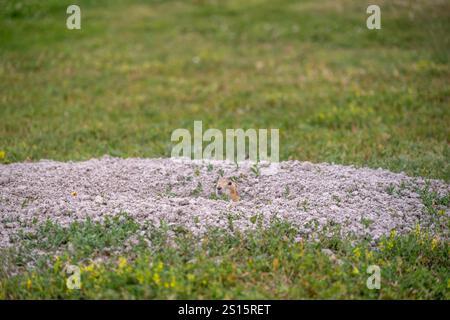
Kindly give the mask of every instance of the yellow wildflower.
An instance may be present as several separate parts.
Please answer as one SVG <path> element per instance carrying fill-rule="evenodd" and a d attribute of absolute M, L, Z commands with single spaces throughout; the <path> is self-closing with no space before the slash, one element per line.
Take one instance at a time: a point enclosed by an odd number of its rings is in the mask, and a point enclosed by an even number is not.
<path fill-rule="evenodd" d="M 53 268 L 55 273 L 59 272 L 61 269 L 61 261 L 59 256 L 55 256 L 55 262 Z"/>
<path fill-rule="evenodd" d="M 27 289 L 31 289 L 32 285 L 32 280 L 30 279 L 28 279 L 26 283 L 26 285 Z"/>
<path fill-rule="evenodd" d="M 164 266 L 163 262 L 158 262 L 157 266 L 156 267 L 156 272 L 161 272 L 163 270 Z"/>
<path fill-rule="evenodd" d="M 191 282 L 194 282 L 195 280 L 195 275 L 193 274 L 188 274 L 187 276 L 187 280 Z"/>
<path fill-rule="evenodd" d="M 390 233 L 390 237 L 391 239 L 395 238 L 396 234 L 397 233 L 395 229 L 392 229 Z"/>
<path fill-rule="evenodd" d="M 416 238 L 419 238 L 420 236 L 420 226 L 417 222 L 415 229 L 415 234 Z"/>
<path fill-rule="evenodd" d="M 438 239 L 434 238 L 431 243 L 431 250 L 433 251 L 437 248 L 438 244 Z"/>
<path fill-rule="evenodd" d="M 128 264 L 127 259 L 123 257 L 119 257 L 118 261 L 118 265 L 119 269 L 124 269 L 127 265 Z"/>
<path fill-rule="evenodd" d="M 70 194 L 74 197 L 78 196 L 77 195 L 77 192 L 75 191 L 74 191 Z"/>
<path fill-rule="evenodd" d="M 170 284 L 169 284 L 171 288 L 175 287 L 176 285 L 176 280 L 174 276 L 173 277 L 172 275 L 171 280 Z"/>
<path fill-rule="evenodd" d="M 360 248 L 358 247 L 356 247 L 353 251 L 354 256 L 358 259 L 360 258 L 361 254 Z"/>
<path fill-rule="evenodd" d="M 90 264 L 86 266 L 81 269 L 82 271 L 89 272 L 93 272 L 95 270 L 95 266 L 94 264 Z"/>
<path fill-rule="evenodd" d="M 144 284 L 145 280 L 145 275 L 142 273 L 140 273 L 136 275 L 136 279 L 138 280 L 139 284 Z"/>
<path fill-rule="evenodd" d="M 3 160 L 6 156 L 6 152 L 2 150 L 0 150 L 0 160 Z"/>
<path fill-rule="evenodd" d="M 359 273 L 359 271 L 357 267 L 353 267 L 352 273 L 355 275 L 358 275 Z"/>
<path fill-rule="evenodd" d="M 394 240 L 390 240 L 389 242 L 388 240 L 387 246 L 388 250 L 389 250 L 393 249 L 395 244 Z"/>
<path fill-rule="evenodd" d="M 154 273 L 153 277 L 152 278 L 154 282 L 158 285 L 159 285 L 161 281 L 160 276 L 158 273 Z"/>

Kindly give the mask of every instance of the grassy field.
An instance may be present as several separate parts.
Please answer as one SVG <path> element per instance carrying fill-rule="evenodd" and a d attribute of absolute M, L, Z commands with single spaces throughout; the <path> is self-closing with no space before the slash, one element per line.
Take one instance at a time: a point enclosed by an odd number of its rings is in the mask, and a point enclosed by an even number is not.
<path fill-rule="evenodd" d="M 66 30 L 66 8 L 73 0 L 17 1 L 0 0 L 0 163 L 40 159 L 80 160 L 107 154 L 123 157 L 168 157 L 171 150 L 170 134 L 176 128 L 193 129 L 193 120 L 202 120 L 205 128 L 280 128 L 280 160 L 294 159 L 387 168 L 393 171 L 450 181 L 450 60 L 450 2 L 434 0 L 399 1 L 313 0 L 184 1 L 78 0 L 82 13 L 82 30 Z M 428 236 L 425 229 L 408 236 L 393 236 L 378 243 L 384 250 L 350 239 L 324 239 L 319 243 L 293 243 L 289 226 L 275 223 L 272 230 L 262 230 L 248 237 L 214 231 L 196 248 L 197 241 L 184 234 L 177 235 L 178 247 L 169 249 L 165 244 L 164 230 L 155 231 L 153 249 L 138 245 L 133 250 L 108 254 L 111 247 L 121 247 L 135 229 L 135 222 L 127 219 L 125 224 L 112 228 L 90 223 L 72 226 L 69 233 L 50 223 L 34 239 L 24 235 L 23 246 L 1 255 L 0 298 L 424 298 L 449 299 L 448 243 Z M 83 290 L 70 292 L 64 285 L 63 266 L 70 261 L 82 266 Z M 375 262 L 384 269 L 382 289 L 371 291 L 365 287 L 365 267 Z M 382 30 L 366 29 L 366 9 L 369 4 L 379 4 L 382 12 Z M 338 265 L 321 251 L 325 248 L 332 249 L 343 263 Z M 30 260 L 35 266 L 35 271 L 25 271 Z M 46 253 L 35 259 L 36 251 Z M 433 211 L 433 202 L 426 204 Z"/>
<path fill-rule="evenodd" d="M 0 298 L 7 299 L 231 299 L 450 299 L 450 286 L 448 253 L 450 249 L 448 242 L 436 240 L 418 226 L 413 235 L 397 236 L 394 230 L 390 236 L 379 241 L 376 247 L 365 241 L 354 243 L 353 239 L 342 239 L 337 236 L 329 237 L 319 236 L 318 241 L 295 241 L 297 231 L 282 221 L 274 221 L 271 228 L 260 229 L 245 235 L 227 230 L 212 230 L 200 241 L 189 233 L 164 227 L 156 229 L 151 227 L 137 238 L 133 236 L 139 228 L 135 221 L 125 215 L 120 215 L 102 224 L 90 222 L 72 224 L 67 230 L 50 222 L 41 227 L 38 233 L 31 235 L 24 234 L 21 246 L 2 253 L 0 257 Z M 71 290 L 66 287 L 68 265 L 74 265 L 80 268 L 81 290 Z M 381 273 L 380 289 L 369 290 L 366 285 L 369 275 L 366 270 L 372 265 L 380 266 Z M 123 251 L 124 244 L 132 237 L 133 241 L 128 250 Z M 168 237 L 169 231 L 176 232 L 176 238 Z M 25 264 L 31 262 L 35 265 L 32 270 Z M 152 248 L 147 247 L 148 241 L 152 242 Z M 117 251 L 115 247 L 121 247 L 121 252 Z M 328 249 L 334 253 L 330 257 Z"/>
<path fill-rule="evenodd" d="M 367 3 L 363 1 L 118 1 L 78 1 L 82 11 L 82 31 L 70 31 L 65 28 L 66 8 L 70 1 L 29 1 L 20 2 L 0 1 L 0 20 L 0 149 L 6 153 L 3 163 L 48 158 L 62 160 L 80 160 L 103 155 L 153 157 L 171 155 L 170 133 L 177 128 L 192 128 L 194 120 L 203 120 L 205 128 L 280 128 L 280 158 L 382 167 L 428 177 L 450 179 L 449 161 L 450 157 L 449 58 L 450 4 L 445 1 L 376 1 L 382 8 L 382 30 L 370 31 L 365 25 Z"/>

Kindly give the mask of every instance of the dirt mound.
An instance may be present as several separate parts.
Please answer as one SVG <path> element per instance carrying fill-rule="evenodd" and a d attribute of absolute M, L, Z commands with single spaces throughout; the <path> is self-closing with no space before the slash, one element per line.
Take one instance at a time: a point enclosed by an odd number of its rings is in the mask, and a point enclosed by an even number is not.
<path fill-rule="evenodd" d="M 237 166 L 231 163 L 214 161 L 205 162 L 164 159 L 125 159 L 104 157 L 81 162 L 59 162 L 43 160 L 35 163 L 17 163 L 0 166 L 0 246 L 8 246 L 12 236 L 20 230 L 33 230 L 39 223 L 48 219 L 63 225 L 90 217 L 95 221 L 100 221 L 109 215 L 125 212 L 144 225 L 150 223 L 158 226 L 163 221 L 170 225 L 179 226 L 199 235 L 211 227 L 230 228 L 244 231 L 250 228 L 269 225 L 272 219 L 278 218 L 287 220 L 298 228 L 300 237 L 307 236 L 324 227 L 339 229 L 342 235 L 352 234 L 356 236 L 377 238 L 393 229 L 400 233 L 412 230 L 417 223 L 432 225 L 435 218 L 423 204 L 423 192 L 433 193 L 437 197 L 447 196 L 450 191 L 450 184 L 436 180 L 426 181 L 422 178 L 414 178 L 380 169 L 357 168 L 348 166 L 292 161 L 255 167 L 248 163 Z M 234 203 L 217 198 L 214 191 L 216 180 L 222 175 L 233 178 L 238 184 L 241 201 Z M 438 204 L 442 219 L 448 219 L 450 212 L 449 208 Z"/>

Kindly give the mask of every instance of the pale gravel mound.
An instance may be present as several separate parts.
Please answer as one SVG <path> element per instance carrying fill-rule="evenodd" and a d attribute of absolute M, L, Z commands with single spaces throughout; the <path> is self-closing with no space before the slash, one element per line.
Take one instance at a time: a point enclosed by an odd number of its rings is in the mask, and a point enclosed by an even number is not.
<path fill-rule="evenodd" d="M 287 220 L 298 227 L 300 237 L 305 237 L 324 226 L 341 225 L 341 236 L 350 235 L 375 239 L 395 228 L 400 233 L 412 230 L 417 223 L 432 225 L 432 218 L 426 211 L 417 190 L 425 188 L 425 180 L 387 171 L 346 166 L 293 161 L 282 162 L 277 166 L 263 167 L 258 177 L 251 169 L 250 164 L 236 165 L 224 162 L 175 161 L 170 159 L 121 159 L 106 156 L 100 159 L 66 163 L 43 160 L 35 163 L 17 163 L 0 166 L 0 247 L 10 246 L 14 235 L 21 231 L 33 231 L 39 223 L 48 220 L 64 225 L 90 217 L 95 221 L 100 221 L 106 216 L 126 212 L 142 224 L 149 223 L 158 226 L 163 219 L 170 225 L 181 226 L 200 236 L 210 227 L 230 228 L 230 217 L 232 217 L 234 230 L 244 231 L 256 227 L 255 216 L 266 226 L 276 217 Z M 216 181 L 223 169 L 224 176 L 237 177 L 241 201 L 236 203 L 212 198 Z M 430 189 L 443 196 L 450 192 L 450 185 L 442 181 L 430 180 Z M 448 219 L 450 212 L 449 208 L 443 207 L 445 214 L 440 218 Z"/>

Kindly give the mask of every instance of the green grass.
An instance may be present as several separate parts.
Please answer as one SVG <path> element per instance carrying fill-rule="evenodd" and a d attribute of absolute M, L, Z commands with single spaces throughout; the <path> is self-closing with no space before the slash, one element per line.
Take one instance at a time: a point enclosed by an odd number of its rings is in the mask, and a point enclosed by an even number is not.
<path fill-rule="evenodd" d="M 0 298 L 7 299 L 77 299 L 81 298 L 98 299 L 134 299 L 138 298 L 163 299 L 276 299 L 323 298 L 346 299 L 352 298 L 387 299 L 449 299 L 449 278 L 448 243 L 431 237 L 425 230 L 416 229 L 415 234 L 398 236 L 393 232 L 390 236 L 379 241 L 375 246 L 365 242 L 352 243 L 351 239 L 343 240 L 338 236 L 330 237 L 320 236 L 318 242 L 308 241 L 295 242 L 297 232 L 288 224 L 275 220 L 269 229 L 258 229 L 245 235 L 212 229 L 200 240 L 183 229 L 172 229 L 176 236 L 171 241 L 168 235 L 170 228 L 154 229 L 150 228 L 136 239 L 137 243 L 124 252 L 124 245 L 119 252 L 114 250 L 136 232 L 137 224 L 125 215 L 121 215 L 103 224 L 90 222 L 78 223 L 66 228 L 50 223 L 44 224 L 34 236 L 23 235 L 21 245 L 1 254 L 3 268 L 0 275 Z M 67 265 L 77 265 L 81 270 L 81 290 L 68 290 L 65 281 L 71 275 L 65 272 Z M 370 290 L 365 286 L 369 275 L 366 271 L 369 265 L 378 265 L 381 269 L 381 289 Z M 324 247 L 333 251 L 334 259 L 323 252 Z M 35 266 L 32 270 L 25 267 L 31 258 Z M 152 247 L 146 246 L 146 241 L 151 241 Z M 37 256 L 36 251 L 46 252 Z"/>
<path fill-rule="evenodd" d="M 56 0 L 45 1 L 29 0 L 18 3 L 0 0 L 0 150 L 5 151 L 4 163 L 45 158 L 61 160 L 81 160 L 108 154 L 124 157 L 136 156 L 145 157 L 169 156 L 171 148 L 170 135 L 175 128 L 192 128 L 194 120 L 203 120 L 205 128 L 280 128 L 280 156 L 282 160 L 294 159 L 343 163 L 385 168 L 433 178 L 450 179 L 450 161 L 449 55 L 450 5 L 446 2 L 419 0 L 407 4 L 403 1 L 275 1 L 262 0 L 240 1 L 119 1 L 78 1 L 82 11 L 82 31 L 70 31 L 65 28 L 66 8 L 72 2 Z M 369 4 L 379 3 L 382 11 L 382 30 L 373 32 L 365 27 L 366 9 Z"/>

